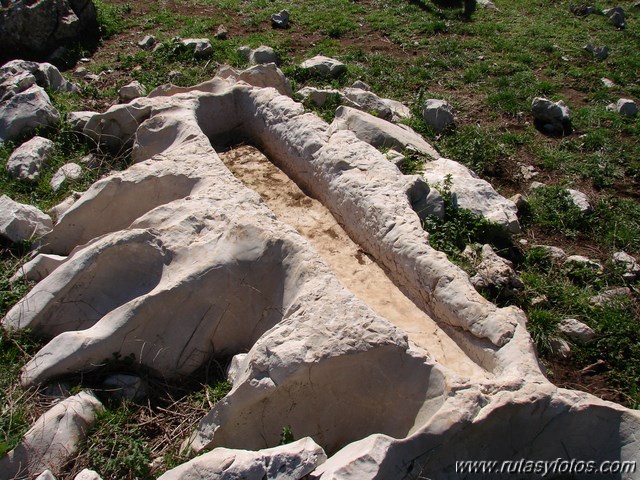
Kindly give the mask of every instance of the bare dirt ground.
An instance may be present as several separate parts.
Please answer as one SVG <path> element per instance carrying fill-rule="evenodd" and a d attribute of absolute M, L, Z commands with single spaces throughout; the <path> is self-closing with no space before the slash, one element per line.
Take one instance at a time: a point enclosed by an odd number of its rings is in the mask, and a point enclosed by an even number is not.
<path fill-rule="evenodd" d="M 347 234 L 324 205 L 307 195 L 283 172 L 274 165 L 256 148 L 249 146 L 240 146 L 219 154 L 221 158 L 233 174 L 247 186 L 257 192 L 281 221 L 292 226 L 313 245 L 343 285 L 351 291 L 377 313 L 397 326 L 407 333 L 413 348 L 430 356 L 443 365 L 463 376 L 480 380 L 487 377 L 486 372 L 472 361 L 448 335 L 432 319 L 405 296 L 393 283 L 386 274 Z"/>

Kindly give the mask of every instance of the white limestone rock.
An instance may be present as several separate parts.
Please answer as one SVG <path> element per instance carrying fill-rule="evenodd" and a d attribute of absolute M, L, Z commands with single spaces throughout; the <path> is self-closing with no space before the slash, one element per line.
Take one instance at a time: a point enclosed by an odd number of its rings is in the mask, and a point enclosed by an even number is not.
<path fill-rule="evenodd" d="M 268 46 L 263 45 L 253 49 L 247 46 L 240 47 L 238 50 L 246 59 L 250 65 L 255 65 L 273 63 L 278 64 L 279 62 L 278 58 L 273 48 Z"/>
<path fill-rule="evenodd" d="M 342 90 L 342 95 L 356 105 L 356 108 L 367 112 L 385 120 L 392 120 L 394 114 L 392 110 L 386 102 L 372 92 L 365 90 L 353 88 L 346 88 Z"/>
<path fill-rule="evenodd" d="M 509 291 L 517 290 L 524 287 L 522 282 L 514 270 L 512 264 L 508 261 L 497 255 L 490 245 L 484 244 L 481 250 L 481 262 L 476 266 L 477 274 L 471 278 L 472 284 L 477 288 L 497 288 Z"/>
<path fill-rule="evenodd" d="M 74 480 L 102 480 L 102 479 L 96 471 L 89 469 L 83 469 L 82 471 L 77 474 L 74 478 Z"/>
<path fill-rule="evenodd" d="M 47 164 L 54 150 L 54 144 L 51 140 L 37 136 L 24 143 L 12 153 L 7 162 L 6 167 L 10 176 L 24 180 L 33 181 L 37 180 L 39 176 L 41 168 Z"/>
<path fill-rule="evenodd" d="M 76 180 L 82 176 L 82 167 L 75 163 L 68 163 L 59 168 L 51 179 L 50 184 L 53 191 L 59 190 L 66 181 L 71 180 L 71 181 Z"/>
<path fill-rule="evenodd" d="M 596 270 L 602 270 L 602 265 L 598 261 L 592 260 L 584 256 L 578 255 L 570 255 L 565 260 L 565 265 L 581 267 L 586 268 L 590 268 Z"/>
<path fill-rule="evenodd" d="M 60 72 L 54 65 L 45 62 L 41 63 L 22 60 L 13 60 L 4 64 L 0 69 L 0 92 L 2 92 L 2 86 L 6 80 L 11 80 L 11 77 L 19 75 L 22 79 L 24 74 L 32 76 L 36 84 L 44 88 L 57 92 L 77 93 L 80 91 L 78 87 L 64 78 Z M 33 82 L 22 89 L 13 93 L 18 93 L 34 84 Z"/>
<path fill-rule="evenodd" d="M 0 198 L 0 235 L 6 238 L 12 242 L 20 242 L 40 237 L 52 229 L 52 222 L 50 217 L 42 212 L 34 206 L 21 204 L 15 201 L 3 194 Z"/>
<path fill-rule="evenodd" d="M 565 335 L 570 339 L 577 342 L 585 343 L 591 340 L 595 337 L 595 333 L 592 328 L 582 322 L 572 318 L 566 318 L 561 321 L 559 325 L 559 331 Z"/>
<path fill-rule="evenodd" d="M 75 112 L 69 112 L 66 117 L 66 122 L 71 126 L 73 130 L 81 133 L 88 122 L 98 112 L 88 111 L 77 111 Z"/>
<path fill-rule="evenodd" d="M 520 229 L 517 213 L 517 209 L 514 203 L 498 194 L 489 183 L 479 178 L 470 170 L 457 162 L 443 158 L 425 164 L 423 177 L 432 185 L 438 184 L 443 185 L 447 177 L 451 175 L 451 191 L 455 194 L 458 206 L 469 210 L 503 226 L 512 233 L 518 233 Z"/>
<path fill-rule="evenodd" d="M 238 354 L 233 356 L 229 365 L 227 372 L 227 379 L 232 385 L 237 382 L 238 379 L 241 372 L 246 368 L 245 361 L 247 357 L 247 354 Z"/>
<path fill-rule="evenodd" d="M 60 120 L 60 115 L 56 109 L 52 105 L 48 96 L 42 87 L 34 85 L 25 90 L 12 96 L 9 100 L 0 103 L 0 142 L 15 139 L 30 132 L 39 127 L 48 127 L 57 124 Z"/>
<path fill-rule="evenodd" d="M 568 194 L 570 199 L 573 203 L 580 211 L 581 213 L 586 214 L 592 212 L 592 207 L 586 194 L 582 192 L 572 189 L 567 189 Z"/>
<path fill-rule="evenodd" d="M 625 273 L 623 274 L 623 278 L 627 281 L 635 281 L 640 274 L 640 265 L 637 261 L 636 258 L 630 255 L 623 251 L 619 251 L 614 253 L 613 257 L 613 261 L 615 265 L 624 269 Z"/>
<path fill-rule="evenodd" d="M 368 84 L 361 80 L 356 80 L 351 86 L 352 88 L 364 90 L 368 91 L 372 91 L 372 88 Z"/>
<path fill-rule="evenodd" d="M 71 458 L 75 455 L 78 449 L 78 445 L 95 422 L 98 412 L 102 411 L 103 406 L 91 393 L 82 392 L 57 404 L 40 417 L 24 436 L 20 444 L 6 455 L 0 459 L 0 470 L 8 478 L 12 478 L 19 473 L 35 476 L 47 469 L 57 471 Z"/>
<path fill-rule="evenodd" d="M 138 81 L 133 81 L 128 84 L 122 87 L 118 90 L 118 94 L 120 102 L 125 103 L 140 97 L 144 96 L 146 93 L 146 88 Z"/>
<path fill-rule="evenodd" d="M 401 102 L 391 99 L 383 99 L 382 100 L 390 109 L 392 113 L 391 121 L 396 122 L 401 120 L 410 118 L 412 115 L 410 108 L 405 105 Z"/>
<path fill-rule="evenodd" d="M 223 448 L 217 448 L 171 470 L 160 476 L 158 480 L 197 480 L 203 478 L 221 480 L 234 480 L 240 478 L 247 480 L 277 479 L 282 480 L 299 480 L 304 478 L 326 460 L 326 456 L 322 448 L 307 436 L 295 442 L 272 448 L 256 451 L 234 450 Z"/>
<path fill-rule="evenodd" d="M 351 107 L 341 106 L 336 111 L 335 119 L 331 125 L 331 132 L 336 132 L 340 130 L 350 130 L 361 140 L 377 148 L 394 148 L 399 150 L 412 149 L 426 155 L 434 160 L 440 158 L 438 152 L 418 134 L 410 128 L 402 125 L 397 125 Z"/>
<path fill-rule="evenodd" d="M 185 446 L 199 451 L 220 446 L 252 451 L 279 444 L 282 427 L 288 425 L 296 437 L 309 436 L 334 456 L 308 475 L 319 478 L 387 478 L 455 476 L 455 461 L 464 458 L 564 458 L 567 450 L 578 456 L 597 460 L 638 459 L 638 413 L 584 394 L 556 388 L 541 374 L 523 312 L 514 307 L 499 308 L 474 291 L 466 274 L 429 246 L 417 209 L 435 190 L 415 177 L 404 176 L 384 155 L 349 131 L 336 130 L 273 88 L 259 88 L 237 81 L 232 74 L 186 89 L 167 87 L 154 96 L 114 107 L 90 120 L 96 144 L 132 145 L 134 165 L 97 182 L 74 204 L 42 242 L 42 253 L 71 254 L 67 261 L 33 288 L 1 321 L 8 328 L 30 328 L 52 340 L 23 368 L 22 381 L 27 386 L 90 368 L 116 352 L 168 377 L 181 378 L 216 356 L 248 352 L 233 372 L 233 388 L 202 421 Z M 291 227 L 279 221 L 256 193 L 237 181 L 211 146 L 240 139 L 258 147 L 314 198 L 323 203 L 365 253 L 371 256 L 426 316 L 417 325 L 408 320 L 409 333 L 384 319 L 343 286 L 317 252 Z M 326 408 L 337 399 L 353 408 Z M 418 338 L 437 338 L 429 349 Z M 238 462 L 239 476 L 252 473 Z M 224 451 L 235 459 L 245 453 Z M 296 468 L 289 463 L 282 475 Z"/>
<path fill-rule="evenodd" d="M 338 78 L 346 72 L 346 65 L 338 60 L 328 57 L 319 55 L 303 61 L 300 66 L 302 69 L 307 70 L 313 75 L 321 76 L 323 77 Z"/>
<path fill-rule="evenodd" d="M 63 256 L 48 254 L 39 254 L 31 260 L 20 267 L 10 279 L 11 283 L 23 280 L 35 281 L 38 282 L 47 276 L 63 263 L 66 261 L 67 257 Z"/>
<path fill-rule="evenodd" d="M 229 67 L 223 67 L 218 71 L 217 76 L 235 82 L 245 82 L 257 87 L 270 87 L 274 88 L 283 95 L 292 96 L 292 90 L 290 81 L 284 75 L 280 69 L 274 64 L 264 64 L 251 67 L 243 71 L 239 71 Z"/>
<path fill-rule="evenodd" d="M 187 38 L 180 41 L 182 46 L 193 52 L 194 58 L 207 58 L 213 56 L 213 48 L 211 43 L 208 38 Z"/>
<path fill-rule="evenodd" d="M 403 154 L 393 149 L 389 149 L 385 154 L 387 158 L 397 166 L 400 167 L 405 162 L 406 158 Z"/>
<path fill-rule="evenodd" d="M 314 87 L 305 87 L 296 92 L 306 100 L 319 107 L 323 107 L 328 102 L 332 101 L 337 102 L 341 102 L 344 98 L 341 92 L 336 89 L 322 89 Z"/>
<path fill-rule="evenodd" d="M 455 118 L 453 108 L 447 101 L 436 99 L 428 99 L 425 103 L 422 112 L 423 118 L 425 122 L 434 132 L 439 133 L 455 125 Z"/>

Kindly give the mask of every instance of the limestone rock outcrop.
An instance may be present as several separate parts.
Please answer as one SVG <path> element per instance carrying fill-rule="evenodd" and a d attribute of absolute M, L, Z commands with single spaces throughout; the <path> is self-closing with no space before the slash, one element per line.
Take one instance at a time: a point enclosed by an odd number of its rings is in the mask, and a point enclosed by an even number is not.
<path fill-rule="evenodd" d="M 91 393 L 82 392 L 57 404 L 39 418 L 24 436 L 20 444 L 6 455 L 0 459 L 0 475 L 5 479 L 20 478 L 33 478 L 47 469 L 56 472 L 77 452 L 78 444 L 87 433 L 89 428 L 95 423 L 97 414 L 103 409 L 102 405 Z"/>
<path fill-rule="evenodd" d="M 202 420 L 183 447 L 198 451 L 213 450 L 166 474 L 164 478 L 191 478 L 203 467 L 214 474 L 226 466 L 239 476 L 263 478 L 275 464 L 282 466 L 281 478 L 373 478 L 455 478 L 456 459 L 580 458 L 638 460 L 640 414 L 582 393 L 556 388 L 545 378 L 536 357 L 523 312 L 514 307 L 499 308 L 476 292 L 465 273 L 430 246 L 418 212 L 433 190 L 421 177 L 404 176 L 385 156 L 347 127 L 334 128 L 276 89 L 249 84 L 253 76 L 227 70 L 220 76 L 193 88 L 166 87 L 89 119 L 84 131 L 96 143 L 115 150 L 130 148 L 135 165 L 98 181 L 81 196 L 41 241 L 38 252 L 66 256 L 66 261 L 35 286 L 2 320 L 4 328 L 29 328 L 50 340 L 21 371 L 24 385 L 44 384 L 59 377 L 93 368 L 114 354 L 135 357 L 135 363 L 169 378 L 179 378 L 196 370 L 213 356 L 236 356 L 231 372 L 233 388 Z M 419 314 L 393 322 L 339 281 L 337 271 L 302 234 L 269 208 L 254 186 L 240 182 L 216 151 L 241 142 L 257 147 L 290 179 L 328 209 L 359 249 L 357 255 L 373 259 Z M 284 425 L 302 441 L 277 448 Z M 268 68 L 276 85 L 283 86 L 274 66 Z"/>

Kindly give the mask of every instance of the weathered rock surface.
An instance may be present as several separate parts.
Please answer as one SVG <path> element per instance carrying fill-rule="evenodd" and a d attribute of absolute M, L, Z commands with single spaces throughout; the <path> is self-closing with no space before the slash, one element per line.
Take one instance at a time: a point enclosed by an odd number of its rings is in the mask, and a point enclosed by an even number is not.
<path fill-rule="evenodd" d="M 613 261 L 616 266 L 621 267 L 624 271 L 623 278 L 628 281 L 634 281 L 640 274 L 640 265 L 637 261 L 636 258 L 622 251 L 614 253 L 613 257 Z"/>
<path fill-rule="evenodd" d="M 2 48 L 0 55 L 0 61 L 5 61 L 11 58 L 22 58 L 26 56 L 43 59 L 61 46 L 88 36 L 98 36 L 98 26 L 95 6 L 91 0 L 43 0 L 35 2 L 27 0 L 15 0 L 8 3 L 7 8 L 0 9 L 0 44 Z"/>
<path fill-rule="evenodd" d="M 497 255 L 490 245 L 483 245 L 481 251 L 481 261 L 477 266 L 477 274 L 471 278 L 471 283 L 477 288 L 494 288 L 501 289 L 507 292 L 523 288 L 524 286 L 522 282 L 514 270 L 510 262 Z"/>
<path fill-rule="evenodd" d="M 75 112 L 69 112 L 66 116 L 66 123 L 70 124 L 74 131 L 83 132 L 84 128 L 88 122 L 97 112 L 89 111 L 77 111 Z"/>
<path fill-rule="evenodd" d="M 225 448 L 217 448 L 163 474 L 158 480 L 197 480 L 203 478 L 221 480 L 234 480 L 240 478 L 247 480 L 278 479 L 285 480 L 299 480 L 304 478 L 326 460 L 326 456 L 322 448 L 311 439 L 307 437 L 292 443 L 269 449 L 257 451 L 232 450 Z"/>
<path fill-rule="evenodd" d="M 591 53 L 594 57 L 601 61 L 606 59 L 609 55 L 609 48 L 606 46 L 595 46 L 591 44 L 587 44 L 584 48 L 587 52 Z"/>
<path fill-rule="evenodd" d="M 39 281 L 46 277 L 65 261 L 67 257 L 63 256 L 47 254 L 38 254 L 37 256 L 19 268 L 17 272 L 11 277 L 10 282 L 15 282 L 23 279 L 33 281 Z"/>
<path fill-rule="evenodd" d="M 441 158 L 426 164 L 423 175 L 430 185 L 438 184 L 443 185 L 449 175 L 451 179 L 451 190 L 455 195 L 458 206 L 469 210 L 503 226 L 510 232 L 515 233 L 521 231 L 517 215 L 517 209 L 514 203 L 498 194 L 489 183 L 477 177 L 471 170 L 456 162 L 448 159 Z"/>
<path fill-rule="evenodd" d="M 69 180 L 76 180 L 81 177 L 82 173 L 82 167 L 75 163 L 67 163 L 61 167 L 53 176 L 50 181 L 50 185 L 53 191 L 57 191 L 61 188 L 63 184 Z"/>
<path fill-rule="evenodd" d="M 289 24 L 289 13 L 286 9 L 279 12 L 271 15 L 272 28 L 279 28 L 284 29 L 288 28 Z"/>
<path fill-rule="evenodd" d="M 60 121 L 60 115 L 52 105 L 49 98 L 44 89 L 36 85 L 34 85 L 23 91 L 14 95 L 7 101 L 0 103 L 0 142 L 15 139 L 30 132 L 39 127 L 47 127 L 55 124 Z"/>
<path fill-rule="evenodd" d="M 552 135 L 562 135 L 570 133 L 572 129 L 570 112 L 567 106 L 561 101 L 555 103 L 545 98 L 537 97 L 532 100 L 531 111 L 537 127 L 545 133 Z"/>
<path fill-rule="evenodd" d="M 597 460 L 638 459 L 639 414 L 583 393 L 558 389 L 546 380 L 536 359 L 523 312 L 514 307 L 499 308 L 476 293 L 466 274 L 429 246 L 417 211 L 433 191 L 423 180 L 402 174 L 383 154 L 345 129 L 335 129 L 274 89 L 234 82 L 246 73 L 226 71 L 226 75 L 187 89 L 167 87 L 91 118 L 84 130 L 98 143 L 116 149 L 130 145 L 135 165 L 96 182 L 63 216 L 41 243 L 40 251 L 69 256 L 66 261 L 31 290 L 2 320 L 4 327 L 32 329 L 52 340 L 23 368 L 22 380 L 26 386 L 91 368 L 116 352 L 172 379 L 191 373 L 213 356 L 246 353 L 234 366 L 232 389 L 202 421 L 185 446 L 198 451 L 215 449 L 166 475 L 186 475 L 165 478 L 196 478 L 198 468 L 235 468 L 238 476 L 251 477 L 254 466 L 261 478 L 279 463 L 282 478 L 367 478 L 455 478 L 455 462 L 461 458 L 563 458 L 568 454 Z M 257 146 L 303 189 L 326 206 L 360 248 L 384 267 L 391 279 L 425 316 L 412 327 L 421 330 L 432 320 L 437 343 L 450 342 L 457 348 L 433 355 L 417 335 L 410 336 L 344 287 L 324 259 L 294 228 L 278 219 L 259 196 L 234 177 L 211 145 L 232 145 L 240 141 Z M 311 437 L 331 457 L 319 466 L 323 452 L 314 445 L 275 447 L 286 424 L 296 437 Z"/>
<path fill-rule="evenodd" d="M 121 103 L 125 103 L 140 97 L 144 96 L 146 93 L 146 89 L 139 81 L 133 81 L 128 84 L 122 87 L 118 91 L 118 96 Z"/>
<path fill-rule="evenodd" d="M 246 46 L 240 47 L 238 50 L 240 54 L 244 56 L 250 65 L 255 65 L 272 63 L 279 64 L 278 58 L 275 52 L 272 47 L 262 45 L 262 46 L 252 49 Z"/>
<path fill-rule="evenodd" d="M 579 209 L 581 213 L 585 214 L 592 211 L 592 207 L 586 194 L 577 190 L 573 189 L 567 189 L 568 195 L 569 193 L 569 198 L 575 206 Z"/>
<path fill-rule="evenodd" d="M 102 404 L 91 394 L 84 391 L 57 404 L 39 418 L 24 436 L 20 444 L 6 455 L 0 459 L 0 470 L 3 478 L 12 478 L 33 477 L 48 469 L 54 472 L 58 471 L 77 451 L 78 444 L 84 437 L 90 427 L 95 423 L 97 413 L 103 409 Z"/>
<path fill-rule="evenodd" d="M 434 132 L 439 133 L 455 125 L 455 118 L 453 108 L 449 103 L 443 100 L 434 99 L 430 99 L 426 101 L 422 111 L 424 121 Z"/>
<path fill-rule="evenodd" d="M 43 472 L 37 477 L 36 476 L 36 480 L 56 480 L 55 475 L 54 477 L 53 473 L 49 470 L 48 469 Z"/>
<path fill-rule="evenodd" d="M 419 152 L 433 159 L 441 158 L 438 152 L 417 133 L 407 126 L 397 125 L 351 107 L 341 106 L 336 111 L 335 119 L 331 125 L 331 132 L 336 132 L 340 130 L 350 130 L 361 140 L 377 148 L 394 148 L 401 151 L 407 149 Z"/>
<path fill-rule="evenodd" d="M 343 96 L 355 104 L 356 104 L 358 109 L 365 111 L 385 120 L 392 120 L 394 112 L 384 100 L 372 92 L 365 90 L 354 88 L 347 88 L 342 91 Z"/>
<path fill-rule="evenodd" d="M 136 44 L 141 48 L 147 50 L 151 50 L 156 44 L 157 41 L 155 36 L 151 35 L 147 35 Z"/>
<path fill-rule="evenodd" d="M 595 337 L 595 332 L 587 325 L 573 318 L 567 318 L 560 321 L 559 328 L 560 332 L 562 333 L 572 340 L 579 342 L 586 343 Z"/>
<path fill-rule="evenodd" d="M 102 480 L 102 479 L 96 471 L 89 469 L 85 469 L 80 472 L 74 477 L 74 480 Z"/>
<path fill-rule="evenodd" d="M 299 66 L 303 69 L 308 70 L 311 74 L 326 77 L 335 78 L 339 77 L 346 72 L 346 65 L 335 59 L 325 56 L 319 55 L 305 61 Z"/>
<path fill-rule="evenodd" d="M 3 194 L 0 198 L 0 236 L 4 237 L 12 242 L 20 242 L 40 237 L 52 229 L 52 222 L 50 217 L 42 212 L 34 206 L 21 204 L 15 201 Z"/>
<path fill-rule="evenodd" d="M 6 167 L 10 176 L 24 180 L 35 181 L 39 176 L 41 168 L 49 161 L 54 149 L 54 144 L 51 140 L 37 136 L 24 143 L 13 152 L 7 161 Z"/>
<path fill-rule="evenodd" d="M 195 58 L 206 58 L 210 57 L 213 53 L 213 47 L 209 39 L 205 38 L 189 38 L 180 40 L 180 44 L 189 51 L 191 51 Z"/>
<path fill-rule="evenodd" d="M 638 114 L 638 109 L 637 105 L 633 100 L 629 99 L 621 98 L 613 105 L 613 109 L 618 113 L 625 116 L 630 117 L 634 117 Z"/>

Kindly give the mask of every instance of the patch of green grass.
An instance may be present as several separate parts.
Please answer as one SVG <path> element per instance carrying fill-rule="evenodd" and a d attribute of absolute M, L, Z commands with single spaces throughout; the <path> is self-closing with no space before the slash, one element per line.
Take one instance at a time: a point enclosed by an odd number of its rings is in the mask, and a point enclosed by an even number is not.
<path fill-rule="evenodd" d="M 121 5 L 109 3 L 103 0 L 94 0 L 101 37 L 107 39 L 115 35 L 123 32 L 130 24 L 130 22 L 126 20 L 130 15 L 131 11 L 131 5 L 127 4 L 123 4 Z"/>
<path fill-rule="evenodd" d="M 431 186 L 438 189 L 444 199 L 444 215 L 442 219 L 434 216 L 428 216 L 423 222 L 423 227 L 429 234 L 429 242 L 432 247 L 447 254 L 451 260 L 460 260 L 460 254 L 468 244 L 478 243 L 483 244 L 489 244 L 500 250 L 511 244 L 509 235 L 502 226 L 488 220 L 466 209 L 459 208 L 455 205 L 451 191 L 450 178 L 442 185 Z"/>

